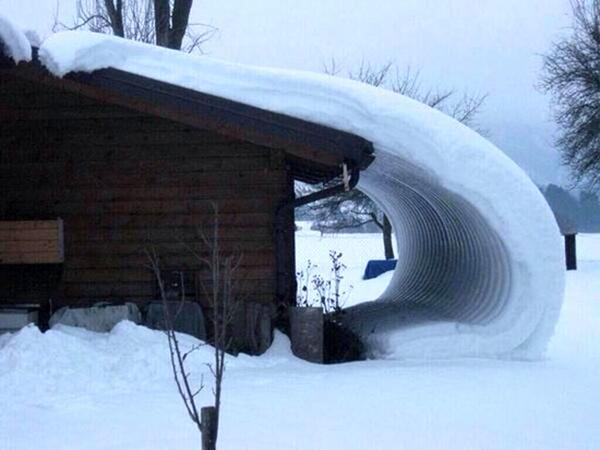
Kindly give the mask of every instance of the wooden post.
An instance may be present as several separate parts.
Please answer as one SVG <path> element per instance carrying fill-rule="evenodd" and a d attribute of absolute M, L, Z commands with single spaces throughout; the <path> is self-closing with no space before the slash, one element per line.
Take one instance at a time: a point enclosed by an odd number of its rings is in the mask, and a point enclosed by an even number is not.
<path fill-rule="evenodd" d="M 565 234 L 564 238 L 565 240 L 565 248 L 566 264 L 567 270 L 577 270 L 576 244 L 576 234 L 575 233 L 571 234 Z"/>
<path fill-rule="evenodd" d="M 393 231 L 391 223 L 389 220 L 388 216 L 384 214 L 383 217 L 383 236 L 385 260 L 394 259 L 394 253 L 392 241 L 392 231 Z"/>
<path fill-rule="evenodd" d="M 216 427 L 218 426 L 216 412 L 216 408 L 213 406 L 201 408 L 202 439 L 202 450 L 216 450 Z"/>
<path fill-rule="evenodd" d="M 324 363 L 324 320 L 322 307 L 290 307 L 290 329 L 292 352 L 298 357 L 311 362 L 320 363 Z"/>

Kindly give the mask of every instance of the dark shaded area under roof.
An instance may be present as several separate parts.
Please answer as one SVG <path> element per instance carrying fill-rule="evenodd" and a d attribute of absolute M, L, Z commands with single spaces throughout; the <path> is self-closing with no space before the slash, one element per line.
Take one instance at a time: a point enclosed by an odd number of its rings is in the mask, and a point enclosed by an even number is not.
<path fill-rule="evenodd" d="M 16 76 L 66 89 L 99 100 L 165 118 L 197 128 L 204 129 L 271 148 L 283 149 L 288 156 L 294 178 L 309 183 L 316 183 L 329 180 L 339 175 L 341 163 L 345 163 L 351 168 L 365 169 L 374 159 L 372 142 L 352 134 L 282 114 L 272 112 L 220 97 L 203 93 L 116 69 L 104 69 L 89 73 L 71 73 L 62 78 L 55 77 L 44 68 L 38 58 L 37 49 L 33 48 L 33 62 L 16 64 L 4 54 L 0 55 L 0 69 L 9 71 Z"/>

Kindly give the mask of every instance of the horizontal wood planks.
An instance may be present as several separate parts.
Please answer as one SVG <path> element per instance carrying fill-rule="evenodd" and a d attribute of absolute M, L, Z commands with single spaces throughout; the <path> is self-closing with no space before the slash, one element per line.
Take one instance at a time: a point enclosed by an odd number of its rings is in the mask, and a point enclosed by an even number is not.
<path fill-rule="evenodd" d="M 274 302 L 276 290 L 274 219 L 276 207 L 293 193 L 293 183 L 283 151 L 263 147 L 87 98 L 71 93 L 16 79 L 10 80 L 5 77 L 0 84 L 0 220 L 35 220 L 61 217 L 64 222 L 64 259 L 60 285 L 55 290 L 64 304 L 81 305 L 103 300 L 142 301 L 157 298 L 156 282 L 148 266 L 147 249 L 157 249 L 165 270 L 182 270 L 199 274 L 197 280 L 210 279 L 190 248 L 202 255 L 208 255 L 201 236 L 212 232 L 215 205 L 218 210 L 221 246 L 223 252 L 242 255 L 242 264 L 238 273 L 242 294 L 253 301 Z M 0 254 L 22 250 L 27 254 L 37 248 L 47 252 L 55 251 L 48 230 L 21 229 L 20 240 L 0 225 Z M 10 295 L 25 299 L 37 295 L 19 291 L 13 287 Z M 6 295 L 0 290 L 0 301 Z"/>
<path fill-rule="evenodd" d="M 0 265 L 15 264 L 35 264 L 62 263 L 64 259 L 64 253 L 63 224 L 61 219 L 56 220 L 30 221 L 0 221 Z"/>

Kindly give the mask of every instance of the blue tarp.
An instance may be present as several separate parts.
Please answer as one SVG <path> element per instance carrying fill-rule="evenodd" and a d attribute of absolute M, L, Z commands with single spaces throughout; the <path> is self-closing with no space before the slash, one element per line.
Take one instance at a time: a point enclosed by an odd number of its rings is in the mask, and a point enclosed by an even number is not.
<path fill-rule="evenodd" d="M 397 259 L 390 259 L 388 260 L 370 260 L 367 264 L 363 277 L 366 280 L 370 279 L 375 278 L 384 273 L 395 269 L 397 261 Z"/>

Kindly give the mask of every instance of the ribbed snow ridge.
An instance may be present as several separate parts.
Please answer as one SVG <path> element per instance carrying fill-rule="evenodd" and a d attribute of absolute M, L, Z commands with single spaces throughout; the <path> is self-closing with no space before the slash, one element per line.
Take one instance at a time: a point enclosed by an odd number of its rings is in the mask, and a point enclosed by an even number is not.
<path fill-rule="evenodd" d="M 509 254 L 501 239 L 476 209 L 458 196 L 448 191 L 407 162 L 381 152 L 375 162 L 363 175 L 360 185 L 361 190 L 377 201 L 392 222 L 399 250 L 398 264 L 389 286 L 377 301 L 357 306 L 348 311 L 348 322 L 371 342 L 373 354 L 402 353 L 397 349 L 390 349 L 376 339 L 383 335 L 429 324 L 458 323 L 484 326 L 497 319 L 510 301 L 511 288 L 513 281 Z M 407 356 L 416 356 L 415 351 L 430 353 L 434 351 L 417 346 L 408 349 Z"/>
<path fill-rule="evenodd" d="M 494 356 L 536 359 L 542 354 L 558 314 L 559 304 L 544 303 L 531 279 L 536 278 L 535 267 L 516 260 L 521 258 L 521 250 L 511 253 L 510 242 L 505 242 L 479 210 L 458 194 L 445 189 L 440 181 L 395 153 L 379 150 L 375 161 L 362 175 L 359 188 L 376 201 L 389 217 L 397 240 L 398 263 L 389 286 L 378 299 L 348 308 L 345 323 L 359 333 L 368 344 L 371 357 L 419 358 L 426 357 Z M 561 289 L 562 275 L 557 274 L 558 279 L 553 281 L 554 289 Z M 544 267 L 547 262 L 540 261 L 539 266 Z M 527 255 L 533 260 L 536 255 Z"/>
<path fill-rule="evenodd" d="M 391 283 L 381 299 L 426 308 L 435 316 L 469 323 L 484 324 L 494 319 L 506 302 L 510 291 L 511 277 L 507 253 L 501 240 L 476 210 L 459 197 L 435 185 L 434 181 L 419 177 L 417 170 L 404 164 L 394 164 L 391 158 L 380 155 L 376 166 L 364 174 L 362 188 L 380 202 L 383 209 L 388 213 L 396 231 L 400 256 L 399 264 Z M 393 174 L 388 170 L 395 167 Z"/>

